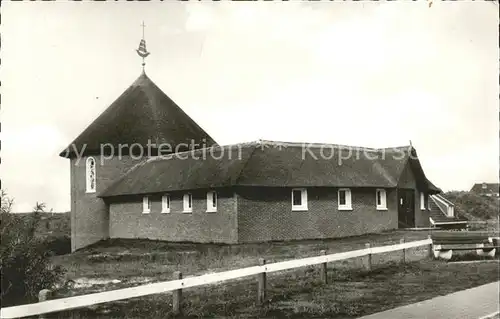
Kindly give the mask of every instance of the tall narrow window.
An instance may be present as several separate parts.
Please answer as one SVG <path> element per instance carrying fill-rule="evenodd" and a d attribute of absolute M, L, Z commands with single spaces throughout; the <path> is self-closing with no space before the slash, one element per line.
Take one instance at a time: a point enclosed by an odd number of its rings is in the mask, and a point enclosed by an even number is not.
<path fill-rule="evenodd" d="M 149 197 L 148 196 L 144 196 L 146 197 L 143 197 L 143 214 L 149 214 L 151 210 L 151 201 Z"/>
<path fill-rule="evenodd" d="M 293 189 L 292 192 L 292 211 L 303 211 L 308 210 L 307 191 L 306 189 Z"/>
<path fill-rule="evenodd" d="M 192 194 L 188 193 L 189 194 L 185 194 L 183 198 L 183 212 L 188 213 L 192 212 Z"/>
<path fill-rule="evenodd" d="M 344 189 L 339 189 L 338 194 L 338 209 L 341 210 L 352 210 L 351 191 L 351 190 L 346 188 Z"/>
<path fill-rule="evenodd" d="M 207 193 L 207 212 L 216 212 L 217 210 L 217 193 L 214 191 L 210 191 L 208 192 Z"/>
<path fill-rule="evenodd" d="M 92 193 L 96 192 L 96 163 L 94 158 L 93 157 L 89 157 L 86 161 L 86 192 L 88 193 Z"/>
<path fill-rule="evenodd" d="M 424 192 L 420 192 L 420 206 L 421 210 L 425 210 L 426 209 L 425 202 L 425 194 Z"/>
<path fill-rule="evenodd" d="M 166 194 L 162 196 L 162 209 L 161 213 L 170 213 L 170 195 Z"/>
<path fill-rule="evenodd" d="M 376 192 L 376 206 L 377 210 L 387 210 L 387 204 L 386 195 L 386 191 L 383 189 L 377 189 Z"/>

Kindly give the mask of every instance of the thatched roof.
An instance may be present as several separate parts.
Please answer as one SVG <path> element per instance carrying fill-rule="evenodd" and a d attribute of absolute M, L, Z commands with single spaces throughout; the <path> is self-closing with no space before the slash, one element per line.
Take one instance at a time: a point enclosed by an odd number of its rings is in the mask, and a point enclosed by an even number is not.
<path fill-rule="evenodd" d="M 135 166 L 121 178 L 101 193 L 99 197 L 108 197 L 125 195 L 158 193 L 172 191 L 238 186 L 289 187 L 375 187 L 392 188 L 397 186 L 399 178 L 407 164 L 410 162 L 418 183 L 424 188 L 435 193 L 441 191 L 427 180 L 413 148 L 408 146 L 382 149 L 375 149 L 326 144 L 307 144 L 261 141 L 249 143 L 214 147 L 149 159 Z"/>
<path fill-rule="evenodd" d="M 150 79 L 146 74 L 142 73 L 130 87 L 116 100 L 69 145 L 67 149 L 60 153 L 60 157 L 74 157 L 74 146 L 80 152 L 85 145 L 85 152 L 99 154 L 101 145 L 112 144 L 116 150 L 121 145 L 130 145 L 137 143 L 145 147 L 150 143 L 159 144 L 168 144 L 173 150 L 177 145 L 197 143 L 208 147 L 214 145 L 215 141 L 174 102 L 159 88 Z"/>

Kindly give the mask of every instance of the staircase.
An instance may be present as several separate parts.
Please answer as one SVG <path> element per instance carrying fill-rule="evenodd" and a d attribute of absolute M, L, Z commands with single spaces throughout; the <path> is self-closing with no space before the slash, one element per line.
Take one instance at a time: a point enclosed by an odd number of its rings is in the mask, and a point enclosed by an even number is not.
<path fill-rule="evenodd" d="M 429 198 L 430 222 L 432 227 L 443 229 L 467 229 L 468 225 L 468 220 L 465 218 L 457 216 L 454 211 L 454 204 L 438 193 L 437 195 L 431 195 Z"/>

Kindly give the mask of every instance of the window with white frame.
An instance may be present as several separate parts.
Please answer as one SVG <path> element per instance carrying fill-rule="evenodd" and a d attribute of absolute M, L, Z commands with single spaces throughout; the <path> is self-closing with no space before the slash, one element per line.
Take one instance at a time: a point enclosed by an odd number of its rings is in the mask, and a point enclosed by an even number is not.
<path fill-rule="evenodd" d="M 420 192 L 420 206 L 421 210 L 425 210 L 426 209 L 425 202 L 425 194 L 424 192 Z"/>
<path fill-rule="evenodd" d="M 144 196 L 146 197 L 143 197 L 143 214 L 149 214 L 151 210 L 151 201 L 149 197 L 148 196 Z"/>
<path fill-rule="evenodd" d="M 94 158 L 93 157 L 89 157 L 86 161 L 86 192 L 88 193 L 92 193 L 96 192 L 96 162 Z"/>
<path fill-rule="evenodd" d="M 341 210 L 352 210 L 351 191 L 349 188 L 338 189 L 338 209 Z"/>
<path fill-rule="evenodd" d="M 170 213 L 170 195 L 168 194 L 166 194 L 162 196 L 162 209 L 161 213 Z"/>
<path fill-rule="evenodd" d="M 188 213 L 192 212 L 192 194 L 188 193 L 183 195 L 183 211 L 184 213 Z"/>
<path fill-rule="evenodd" d="M 292 211 L 304 211 L 308 209 L 307 193 L 306 189 L 301 188 L 299 189 L 292 189 Z"/>
<path fill-rule="evenodd" d="M 210 191 L 208 192 L 207 193 L 207 212 L 216 212 L 217 210 L 217 193 L 214 191 Z"/>
<path fill-rule="evenodd" d="M 377 210 L 387 210 L 387 201 L 386 190 L 384 189 L 377 189 L 376 192 L 376 206 Z"/>

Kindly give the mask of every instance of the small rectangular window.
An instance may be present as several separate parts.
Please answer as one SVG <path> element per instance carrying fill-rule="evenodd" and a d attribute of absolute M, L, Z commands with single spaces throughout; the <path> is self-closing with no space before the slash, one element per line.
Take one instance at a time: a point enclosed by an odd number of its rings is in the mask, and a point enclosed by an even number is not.
<path fill-rule="evenodd" d="M 339 205 L 342 206 L 346 205 L 346 191 L 344 190 L 340 190 L 339 193 Z"/>
<path fill-rule="evenodd" d="M 307 194 L 307 190 L 305 189 L 293 189 L 292 192 L 292 211 L 304 211 L 308 210 Z"/>
<path fill-rule="evenodd" d="M 293 190 L 293 194 L 292 192 L 293 198 L 293 205 L 296 206 L 301 206 L 302 204 L 302 191 L 300 190 Z"/>
<path fill-rule="evenodd" d="M 377 210 L 387 210 L 387 204 L 386 195 L 386 191 L 383 189 L 377 189 L 376 192 L 376 206 Z"/>
<path fill-rule="evenodd" d="M 341 210 L 352 210 L 351 190 L 349 189 L 339 189 L 338 194 L 338 209 Z"/>
<path fill-rule="evenodd" d="M 148 196 L 144 196 L 146 197 L 143 197 L 143 214 L 149 214 L 151 209 L 151 202 L 149 197 Z"/>
<path fill-rule="evenodd" d="M 192 212 L 192 194 L 188 193 L 189 194 L 185 194 L 183 198 L 183 212 L 188 213 Z"/>
<path fill-rule="evenodd" d="M 167 195 L 162 196 L 162 209 L 161 213 L 170 213 L 170 195 L 166 194 Z"/>
<path fill-rule="evenodd" d="M 208 192 L 207 193 L 207 212 L 216 212 L 217 210 L 217 193 L 214 191 L 210 191 Z"/>

